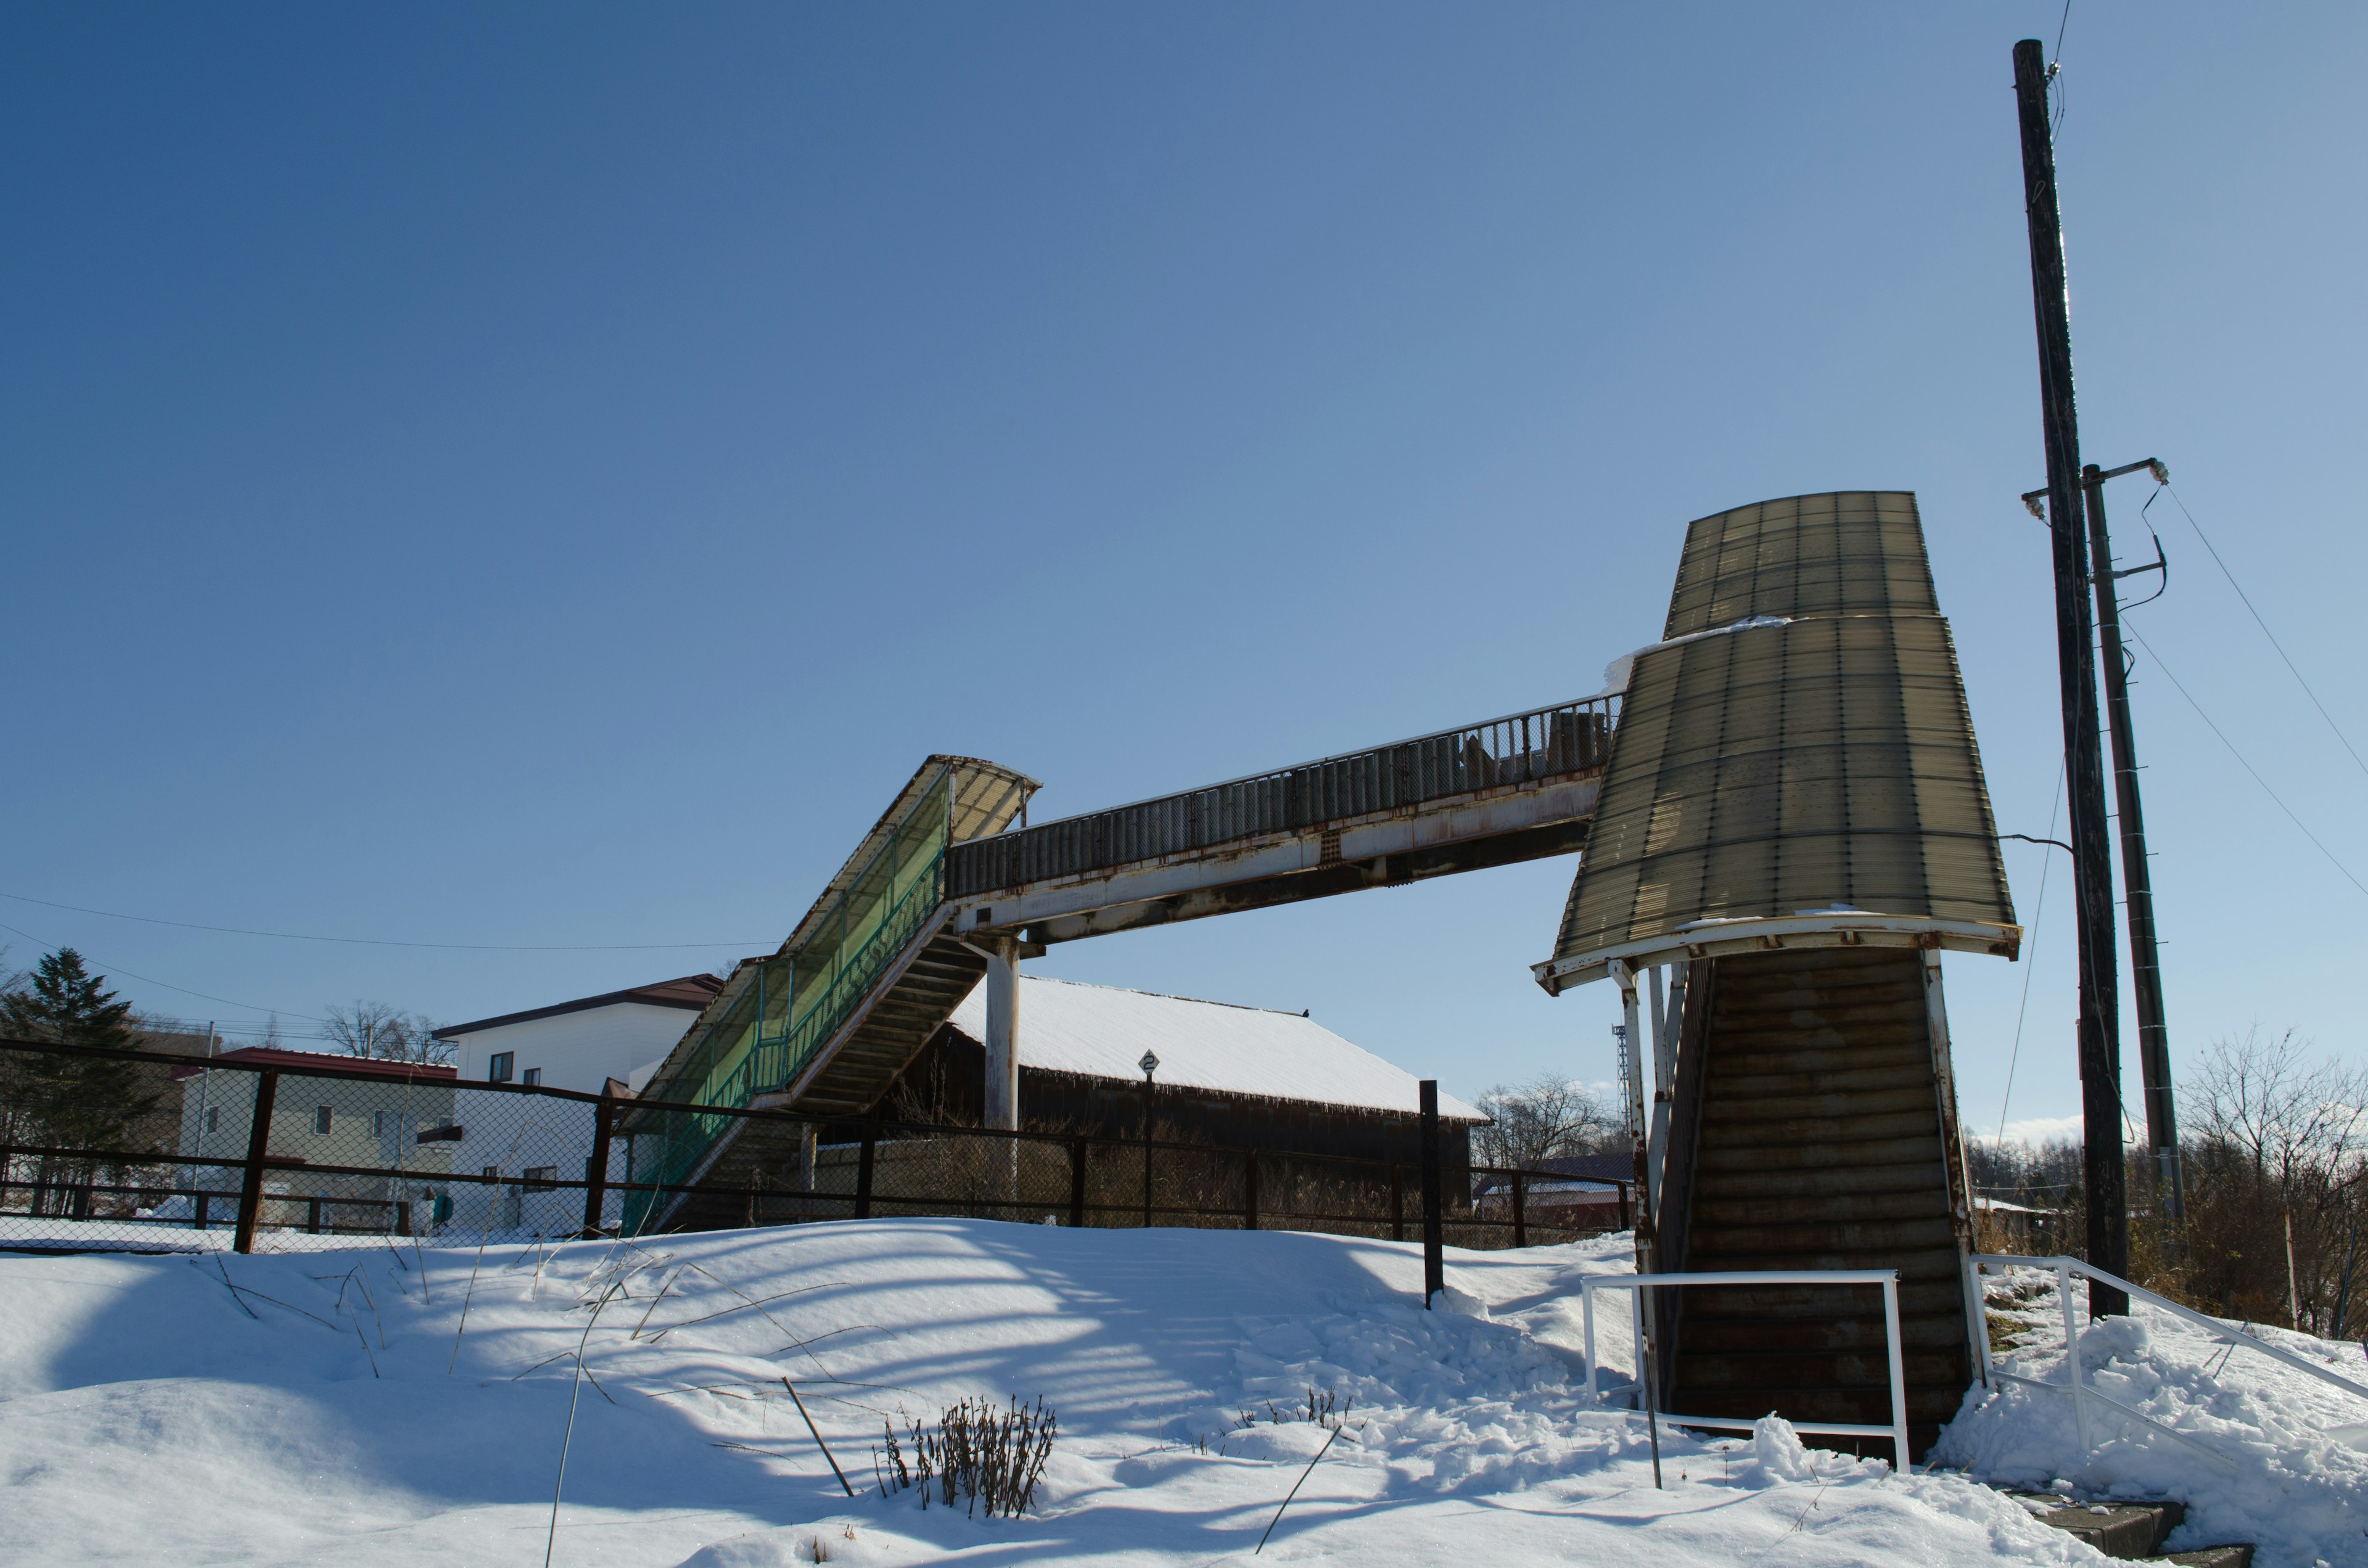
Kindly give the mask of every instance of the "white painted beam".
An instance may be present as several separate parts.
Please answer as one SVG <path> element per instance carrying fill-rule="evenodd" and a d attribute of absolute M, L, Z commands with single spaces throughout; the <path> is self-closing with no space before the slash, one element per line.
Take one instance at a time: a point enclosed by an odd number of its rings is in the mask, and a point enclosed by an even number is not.
<path fill-rule="evenodd" d="M 1079 876 L 974 895 L 956 903 L 952 927 L 958 931 L 1004 929 L 1304 871 L 1343 862 L 1367 862 L 1590 817 L 1600 793 L 1600 775 L 1534 786 L 1517 786 L 1384 813 L 1320 824 L 1301 832 L 1231 843 L 1195 853 L 1142 861 Z"/>

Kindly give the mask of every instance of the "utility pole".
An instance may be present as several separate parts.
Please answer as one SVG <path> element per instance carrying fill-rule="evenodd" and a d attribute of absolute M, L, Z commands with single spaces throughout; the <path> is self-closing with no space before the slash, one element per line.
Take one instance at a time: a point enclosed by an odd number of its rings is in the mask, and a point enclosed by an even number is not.
<path fill-rule="evenodd" d="M 2132 960 L 2132 984 L 2149 1144 L 2154 1157 L 2157 1199 L 2162 1217 L 2176 1224 L 2184 1219 L 2184 1196 L 2150 877 L 2126 680 L 2127 664 L 2121 634 L 2114 570 L 2103 499 L 2104 482 L 2119 474 L 2150 468 L 2160 480 L 2168 471 L 2150 459 L 2109 472 L 2086 464 L 2082 474 L 2116 792 L 2116 808 Z"/>
<path fill-rule="evenodd" d="M 2088 1262 L 2114 1275 L 2127 1275 L 2127 1225 L 2119 1089 L 2118 996 L 2109 843 L 2084 549 L 2086 532 L 2068 326 L 2066 284 L 2047 102 L 2048 73 L 2041 42 L 2025 39 L 2013 51 L 2042 390 L 2071 842 L 2074 858 L 2080 988 L 2078 1051 L 2082 1082 Z M 2090 1316 L 2126 1315 L 2126 1294 L 2091 1280 Z"/>

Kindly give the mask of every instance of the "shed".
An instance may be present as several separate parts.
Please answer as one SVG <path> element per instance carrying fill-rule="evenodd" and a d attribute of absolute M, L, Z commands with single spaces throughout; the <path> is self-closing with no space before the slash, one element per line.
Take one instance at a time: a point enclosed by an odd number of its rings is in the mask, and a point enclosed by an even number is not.
<path fill-rule="evenodd" d="M 1021 1119 L 1029 1128 L 1138 1138 L 1144 1131 L 1144 1084 L 1139 1062 L 1147 1051 L 1156 1056 L 1152 1120 L 1159 1136 L 1215 1145 L 1412 1162 L 1419 1159 L 1418 1080 L 1414 1076 L 1301 1014 L 1034 976 L 1020 977 L 1018 1013 Z M 984 1108 L 985 1006 L 984 983 L 971 993 L 883 1096 L 876 1113 L 919 1120 L 977 1123 Z M 1444 1162 L 1468 1165 L 1470 1128 L 1487 1120 L 1477 1109 L 1442 1092 L 1439 1098 Z"/>

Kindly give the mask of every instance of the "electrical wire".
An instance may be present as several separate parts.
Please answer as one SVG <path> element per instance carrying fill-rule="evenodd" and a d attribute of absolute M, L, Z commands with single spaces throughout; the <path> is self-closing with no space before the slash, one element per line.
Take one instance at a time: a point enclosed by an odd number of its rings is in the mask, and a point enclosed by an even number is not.
<path fill-rule="evenodd" d="M 2025 981 L 2018 1011 L 2017 1023 L 1996 1142 L 2002 1142 L 2030 993 L 2037 958 L 2037 941 L 2053 857 L 2044 858 L 2042 880 L 2025 944 L 2031 957 L 2025 967 Z M 2051 843 L 2063 800 L 2064 772 L 2060 764 L 2047 832 Z"/>
<path fill-rule="evenodd" d="M 133 971 L 108 962 L 95 955 L 85 955 L 90 961 L 111 975 L 122 975 L 184 994 L 249 1011 L 272 1015 L 284 1014 L 309 1022 L 325 1025 L 327 1020 L 281 1008 L 266 1007 L 200 993 Z M 51 943 L 11 925 L 0 922 L 0 930 L 6 930 L 24 938 L 49 951 L 62 950 L 61 945 Z"/>
<path fill-rule="evenodd" d="M 548 945 L 487 944 L 381 939 L 281 932 L 188 922 L 88 908 L 0 891 L 1 898 L 92 915 L 173 927 L 278 939 L 431 949 L 519 952 L 539 951 L 610 951 L 759 948 L 768 944 L 734 941 L 620 944 L 568 944 Z"/>
<path fill-rule="evenodd" d="M 2364 883 L 2347 868 L 2301 820 L 2236 747 L 2142 636 L 2132 628 L 2123 629 L 2138 643 L 2231 754 L 2312 844 L 2354 887 L 2368 894 L 2368 883 Z"/>
<path fill-rule="evenodd" d="M 2368 774 L 2368 761 L 2345 735 L 2248 596 L 2175 489 L 2166 483 L 2157 488 L 2169 494 L 2220 570 L 2315 707 L 2363 774 Z"/>
<path fill-rule="evenodd" d="M 2063 87 L 2061 74 L 2061 51 L 2072 0 L 2066 0 L 2059 22 L 2059 31 L 2055 48 L 2050 56 L 2047 75 L 2049 84 L 2055 90 L 2056 97 L 2056 109 L 2049 131 L 2051 142 L 2060 130 L 2066 110 L 2068 100 Z"/>

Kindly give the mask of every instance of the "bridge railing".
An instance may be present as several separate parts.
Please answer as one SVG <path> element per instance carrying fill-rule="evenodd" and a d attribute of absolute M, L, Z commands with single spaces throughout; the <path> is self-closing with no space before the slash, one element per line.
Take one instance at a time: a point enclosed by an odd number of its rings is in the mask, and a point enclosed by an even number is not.
<path fill-rule="evenodd" d="M 685 1179 L 706 1157 L 730 1124 L 720 1109 L 745 1108 L 757 1095 L 785 1086 L 837 1032 L 942 900 L 941 860 L 951 829 L 952 781 L 942 769 L 824 912 L 802 946 L 761 960 L 730 1006 L 716 1016 L 689 1051 L 645 1088 L 647 1099 L 719 1109 L 639 1113 L 637 1135 L 666 1154 L 655 1178 L 661 1186 Z M 628 1223 L 636 1227 L 650 1217 L 638 1208 L 628 1210 Z M 644 1208 L 655 1199 L 642 1193 L 633 1201 Z"/>
<path fill-rule="evenodd" d="M 1168 796 L 952 845 L 947 854 L 947 896 L 961 898 L 1282 833 L 1302 832 L 1330 823 L 1600 768 L 1607 759 L 1618 698 L 1602 697 L 1558 704 L 1350 754 L 1340 755 Z"/>

